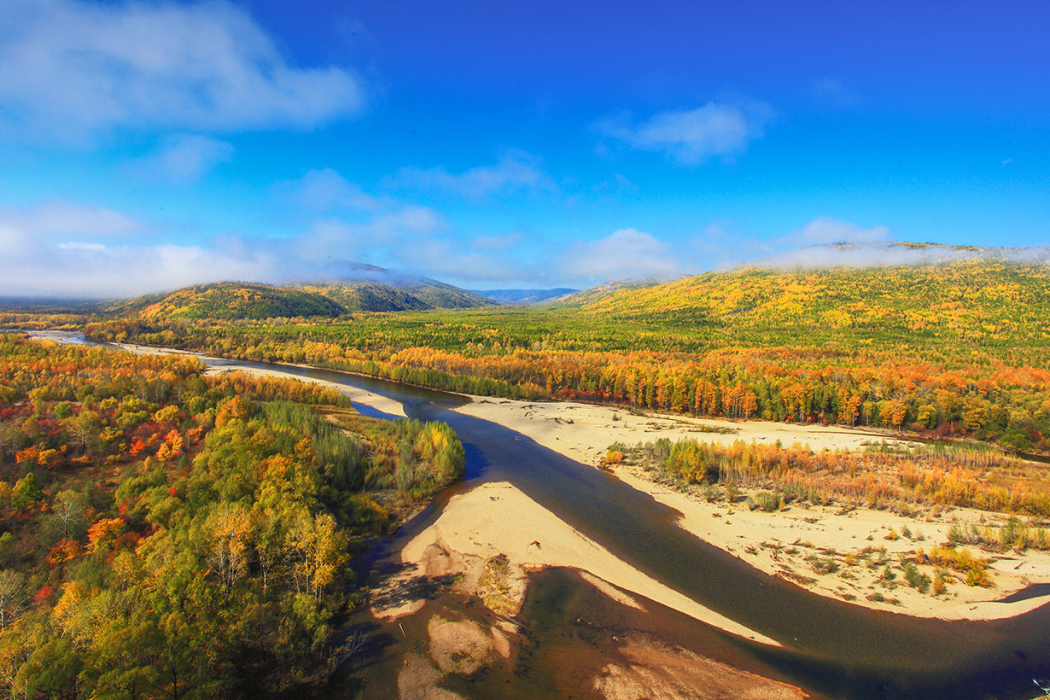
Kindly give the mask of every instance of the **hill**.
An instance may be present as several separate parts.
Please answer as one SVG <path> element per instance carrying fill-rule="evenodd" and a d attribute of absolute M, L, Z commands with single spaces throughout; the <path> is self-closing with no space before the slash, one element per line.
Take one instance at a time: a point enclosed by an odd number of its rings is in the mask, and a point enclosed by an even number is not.
<path fill-rule="evenodd" d="M 502 304 L 536 304 L 577 293 L 581 290 L 566 288 L 556 288 L 554 289 L 533 289 L 473 290 L 473 292 Z"/>
<path fill-rule="evenodd" d="M 123 317 L 136 317 L 144 319 L 184 319 L 191 320 L 207 318 L 221 320 L 309 317 L 335 318 L 345 313 L 346 309 L 330 298 L 306 291 L 256 284 L 224 282 L 185 288 L 168 294 L 144 296 L 110 305 L 104 310 L 107 314 Z"/>
<path fill-rule="evenodd" d="M 413 294 L 389 285 L 363 281 L 355 282 L 320 282 L 294 285 L 293 289 L 319 295 L 334 301 L 348 311 L 359 311 L 382 312 L 429 309 L 434 307 Z"/>
<path fill-rule="evenodd" d="M 748 267 L 726 272 L 712 272 L 657 286 L 604 286 L 567 297 L 558 306 L 596 317 L 642 320 L 665 326 L 701 325 L 719 333 L 725 341 L 769 346 L 778 344 L 807 345 L 832 341 L 852 345 L 855 341 L 876 339 L 937 343 L 948 339 L 1000 344 L 1045 344 L 1050 308 L 1050 268 L 1036 256 L 1022 257 L 1001 249 L 961 249 L 944 246 L 914 246 L 921 255 L 967 252 L 964 256 L 952 254 L 935 263 L 822 268 Z M 832 246 L 822 246 L 812 251 L 815 257 L 827 253 Z"/>
<path fill-rule="evenodd" d="M 426 277 L 411 275 L 371 265 L 350 262 L 342 264 L 328 271 L 330 281 L 306 286 L 329 286 L 360 287 L 367 284 L 391 287 L 409 294 L 424 303 L 426 308 L 454 309 L 461 308 L 472 308 L 497 305 L 497 302 L 476 293 Z M 415 306 L 406 306 L 401 309 L 374 309 L 364 308 L 361 310 L 405 310 L 419 308 Z"/>

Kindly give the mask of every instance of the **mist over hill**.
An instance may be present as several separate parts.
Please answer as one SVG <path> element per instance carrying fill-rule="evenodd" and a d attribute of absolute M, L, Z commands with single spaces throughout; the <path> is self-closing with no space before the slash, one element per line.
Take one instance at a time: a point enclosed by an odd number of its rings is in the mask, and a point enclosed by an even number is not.
<path fill-rule="evenodd" d="M 845 267 L 857 268 L 887 266 L 910 266 L 937 265 L 970 260 L 1045 264 L 1050 263 L 1050 247 L 987 247 L 950 245 L 929 243 L 889 242 L 838 242 L 805 247 L 744 263 L 736 267 L 759 267 L 779 269 L 803 268 L 810 269 Z"/>
<path fill-rule="evenodd" d="M 345 309 L 333 300 L 318 294 L 266 285 L 228 282 L 184 288 L 168 294 L 143 296 L 105 306 L 103 310 L 109 315 L 135 317 L 146 319 L 210 319 L 227 320 L 306 317 L 335 318 L 345 313 Z"/>
<path fill-rule="evenodd" d="M 479 294 L 431 278 L 408 274 L 363 263 L 349 262 L 337 264 L 326 269 L 324 278 L 319 280 L 302 280 L 291 282 L 289 286 L 305 289 L 314 289 L 344 303 L 352 310 L 387 311 L 429 308 L 469 308 L 494 305 L 498 302 Z M 400 295 L 389 291 L 392 289 L 406 293 Z"/>

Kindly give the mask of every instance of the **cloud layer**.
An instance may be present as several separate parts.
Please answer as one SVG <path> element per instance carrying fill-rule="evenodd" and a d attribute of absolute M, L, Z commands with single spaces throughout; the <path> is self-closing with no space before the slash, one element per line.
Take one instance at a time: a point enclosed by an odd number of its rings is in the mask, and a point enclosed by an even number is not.
<path fill-rule="evenodd" d="M 243 11 L 223 1 L 196 5 L 84 2 L 77 0 L 8 0 L 0 17 L 0 116 L 11 130 L 76 140 L 102 133 L 114 127 L 210 130 L 280 127 L 308 128 L 359 111 L 366 101 L 361 79 L 344 67 L 302 69 L 289 66 L 267 34 Z"/>
<path fill-rule="evenodd" d="M 181 134 L 165 138 L 160 149 L 152 155 L 131 164 L 130 170 L 144 179 L 163 181 L 179 184 L 194 182 L 219 164 L 231 160 L 235 150 L 233 146 L 226 142 L 201 135 L 187 134 Z"/>
<path fill-rule="evenodd" d="M 666 280 L 715 268 L 743 264 L 780 268 L 932 264 L 979 257 L 1030 262 L 1050 260 L 1050 249 L 973 249 L 893 243 L 885 226 L 866 228 L 837 219 L 817 218 L 790 234 L 768 242 L 750 238 L 743 232 L 711 224 L 698 236 L 667 240 L 633 228 L 621 228 L 597 240 L 565 239 L 558 243 L 538 243 L 527 234 L 473 235 L 455 229 L 438 210 L 391 197 L 370 194 L 332 170 L 317 170 L 273 188 L 274 197 L 295 203 L 302 216 L 297 235 L 286 238 L 248 238 L 235 235 L 196 244 L 178 244 L 161 238 L 156 231 L 163 226 L 107 208 L 53 201 L 29 208 L 0 208 L 0 297 L 117 298 L 166 291 L 193 284 L 221 281 L 283 282 L 341 278 L 352 261 L 374 264 L 408 273 L 424 274 L 473 288 L 496 285 L 522 287 L 589 286 L 615 280 L 651 278 Z"/>
<path fill-rule="evenodd" d="M 842 242 L 874 242 L 887 240 L 889 235 L 889 229 L 883 226 L 876 226 L 870 229 L 864 229 L 855 224 L 836 219 L 818 217 L 786 239 L 794 245 L 801 243 L 811 245 Z"/>
<path fill-rule="evenodd" d="M 672 251 L 667 244 L 648 233 L 629 228 L 616 231 L 604 238 L 588 242 L 578 242 L 571 246 L 561 263 L 562 278 L 577 280 L 584 279 L 594 283 L 643 277 L 671 278 L 680 273 L 679 265 Z"/>
<path fill-rule="evenodd" d="M 225 279 L 240 280 L 262 279 L 272 275 L 275 262 L 271 255 L 248 249 L 225 251 L 220 248 L 148 242 L 148 228 L 136 220 L 109 209 L 52 202 L 28 210 L 0 209 L 0 296 L 24 297 L 117 298 Z"/>
<path fill-rule="evenodd" d="M 520 151 L 513 151 L 502 156 L 496 165 L 476 167 L 460 173 L 450 173 L 444 168 L 421 169 L 417 168 L 402 168 L 394 178 L 387 179 L 386 185 L 406 189 L 443 191 L 473 199 L 522 190 L 556 192 L 557 188 L 552 179 L 543 169 L 539 159 Z"/>
<path fill-rule="evenodd" d="M 689 166 L 699 165 L 712 157 L 718 157 L 728 161 L 743 153 L 751 142 L 763 136 L 765 126 L 772 117 L 772 109 L 765 103 L 753 101 L 737 105 L 712 102 L 693 110 L 673 110 L 661 112 L 638 124 L 633 124 L 625 117 L 609 119 L 598 125 L 600 131 L 639 150 L 664 152 L 672 161 Z"/>

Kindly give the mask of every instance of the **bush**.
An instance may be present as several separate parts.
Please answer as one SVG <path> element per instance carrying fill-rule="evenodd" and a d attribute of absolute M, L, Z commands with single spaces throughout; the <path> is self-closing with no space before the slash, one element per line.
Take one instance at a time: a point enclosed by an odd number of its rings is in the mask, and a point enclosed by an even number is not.
<path fill-rule="evenodd" d="M 772 492 L 764 491 L 755 494 L 748 499 L 748 504 L 751 510 L 759 509 L 766 512 L 771 512 L 782 508 L 784 503 L 783 498 L 779 495 Z"/>
<path fill-rule="evenodd" d="M 906 562 L 903 567 L 905 579 L 909 586 L 918 590 L 922 593 L 927 592 L 931 582 L 929 577 L 925 574 L 920 573 L 917 567 L 911 562 Z"/>

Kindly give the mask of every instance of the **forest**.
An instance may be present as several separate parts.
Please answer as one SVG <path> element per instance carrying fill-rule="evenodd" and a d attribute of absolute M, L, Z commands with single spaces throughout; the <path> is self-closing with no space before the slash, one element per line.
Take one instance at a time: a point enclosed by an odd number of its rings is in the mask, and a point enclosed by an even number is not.
<path fill-rule="evenodd" d="M 833 424 L 911 432 L 944 439 L 977 439 L 1022 452 L 1050 453 L 1050 335 L 1044 319 L 1050 318 L 1050 275 L 1045 266 L 997 261 L 966 261 L 948 264 L 912 267 L 781 271 L 753 269 L 708 274 L 665 285 L 588 290 L 552 307 L 515 307 L 391 313 L 359 313 L 334 319 L 274 318 L 262 322 L 149 318 L 85 319 L 84 332 L 93 339 L 177 347 L 242 359 L 312 364 L 446 390 L 514 398 L 576 400 L 701 416 Z"/>
<path fill-rule="evenodd" d="M 241 373 L 209 375 L 197 359 L 173 356 L 139 356 L 120 351 L 30 340 L 20 334 L 0 333 L 0 692 L 8 697 L 185 698 L 275 695 L 323 685 L 355 645 L 339 624 L 359 602 L 351 559 L 414 506 L 463 474 L 463 447 L 447 425 L 403 420 L 389 423 L 362 418 L 337 391 L 289 379 L 253 378 Z"/>

